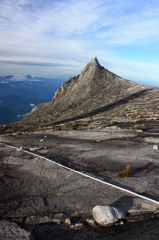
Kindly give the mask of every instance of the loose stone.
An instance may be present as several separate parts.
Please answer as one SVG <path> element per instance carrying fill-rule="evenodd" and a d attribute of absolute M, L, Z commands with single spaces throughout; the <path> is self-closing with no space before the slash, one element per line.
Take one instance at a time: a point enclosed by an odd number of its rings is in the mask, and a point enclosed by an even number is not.
<path fill-rule="evenodd" d="M 97 206 L 93 208 L 93 216 L 96 222 L 101 225 L 104 226 L 106 226 L 113 223 L 118 221 L 120 219 L 126 218 L 124 217 L 126 216 L 124 212 L 116 208 L 107 206 Z"/>

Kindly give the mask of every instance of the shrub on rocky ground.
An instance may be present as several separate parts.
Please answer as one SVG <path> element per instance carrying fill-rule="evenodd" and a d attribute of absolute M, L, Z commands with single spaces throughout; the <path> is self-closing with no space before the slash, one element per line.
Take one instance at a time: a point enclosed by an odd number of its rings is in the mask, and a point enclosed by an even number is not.
<path fill-rule="evenodd" d="M 111 120 L 110 124 L 113 126 L 117 125 L 118 123 L 119 122 L 115 120 Z"/>
<path fill-rule="evenodd" d="M 126 170 L 122 170 L 121 172 L 121 170 L 117 172 L 117 176 L 118 178 L 127 177 L 131 177 L 132 175 L 132 173 L 130 165 L 127 165 L 126 168 Z"/>
<path fill-rule="evenodd" d="M 43 130 L 41 126 L 39 126 L 36 131 L 42 131 Z"/>
<path fill-rule="evenodd" d="M 79 126 L 75 123 L 74 122 L 71 126 L 72 130 L 76 130 L 78 127 Z"/>
<path fill-rule="evenodd" d="M 140 124 L 136 124 L 134 127 L 134 130 L 142 130 L 142 128 Z"/>
<path fill-rule="evenodd" d="M 5 147 L 5 143 L 4 142 L 0 144 L 0 147 Z"/>
<path fill-rule="evenodd" d="M 90 130 L 94 128 L 92 127 L 94 126 L 90 125 L 88 126 L 88 130 Z"/>

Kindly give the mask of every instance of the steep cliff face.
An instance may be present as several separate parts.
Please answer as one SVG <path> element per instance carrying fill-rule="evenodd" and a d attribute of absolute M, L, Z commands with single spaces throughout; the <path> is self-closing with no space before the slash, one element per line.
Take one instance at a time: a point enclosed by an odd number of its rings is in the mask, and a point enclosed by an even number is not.
<path fill-rule="evenodd" d="M 143 116 L 147 108 L 155 110 L 157 106 L 156 100 L 155 100 L 159 93 L 159 88 L 150 87 L 132 82 L 124 79 L 111 72 L 100 65 L 97 58 L 93 58 L 86 66 L 78 76 L 71 78 L 62 85 L 60 89 L 56 92 L 51 102 L 37 105 L 27 117 L 15 124 L 18 126 L 27 126 L 27 128 L 31 127 L 42 126 L 62 122 L 66 122 L 71 120 L 75 120 L 86 117 L 90 116 L 94 116 L 101 113 L 105 113 L 111 109 L 116 108 L 116 116 L 122 116 L 122 111 L 124 116 L 128 116 L 135 111 L 132 109 L 137 109 Z M 126 121 L 131 121 L 128 117 Z M 127 115 L 123 112 L 126 111 Z"/>
<path fill-rule="evenodd" d="M 52 101 L 54 104 L 54 106 L 58 105 L 58 108 L 63 108 L 63 104 L 65 104 L 65 108 L 66 107 L 73 104 L 77 104 L 82 101 L 85 97 L 92 93 L 99 81 L 101 77 L 103 68 L 98 62 L 97 58 L 93 58 L 87 65 L 83 70 L 79 76 L 72 78 L 65 82 L 62 86 L 55 94 Z"/>

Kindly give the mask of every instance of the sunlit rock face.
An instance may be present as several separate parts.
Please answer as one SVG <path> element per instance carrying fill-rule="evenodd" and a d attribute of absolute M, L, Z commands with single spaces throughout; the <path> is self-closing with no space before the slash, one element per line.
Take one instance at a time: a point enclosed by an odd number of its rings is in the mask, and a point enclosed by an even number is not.
<path fill-rule="evenodd" d="M 73 108 L 73 109 L 77 108 L 81 109 L 86 113 L 93 109 L 101 107 L 120 99 L 141 89 L 141 85 L 136 84 L 125 80 L 119 77 L 106 69 L 99 64 L 97 58 L 93 58 L 86 66 L 82 71 L 81 74 L 76 77 L 72 78 L 65 82 L 59 90 L 55 94 L 52 101 L 54 103 L 54 107 L 59 110 L 65 110 Z"/>
<path fill-rule="evenodd" d="M 74 77 L 65 82 L 57 91 L 53 97 L 52 102 L 39 104 L 32 111 L 28 116 L 14 125 L 14 126 L 27 129 L 31 127 L 48 125 L 60 123 L 65 123 L 70 121 L 74 121 L 88 117 L 95 117 L 101 121 L 102 116 L 107 121 L 114 119 L 121 122 L 128 122 L 142 120 L 157 119 L 159 116 L 159 108 L 158 99 L 159 89 L 154 87 L 138 84 L 122 78 L 111 72 L 100 65 L 96 57 L 90 61 L 82 71 L 80 75 Z"/>

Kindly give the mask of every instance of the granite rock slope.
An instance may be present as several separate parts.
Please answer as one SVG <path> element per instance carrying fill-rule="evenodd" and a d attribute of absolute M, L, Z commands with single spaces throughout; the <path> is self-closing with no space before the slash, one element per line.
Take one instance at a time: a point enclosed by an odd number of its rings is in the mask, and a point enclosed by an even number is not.
<path fill-rule="evenodd" d="M 62 85 L 60 89 L 57 90 L 51 102 L 37 105 L 27 117 L 17 123 L 13 123 L 15 128 L 20 128 L 27 129 L 39 126 L 48 126 L 54 124 L 65 123 L 70 121 L 74 121 L 88 117 L 92 117 L 97 116 L 99 119 L 104 113 L 104 117 L 109 119 L 109 117 L 114 115 L 119 122 L 121 117 L 125 121 L 133 120 L 137 116 L 142 117 L 146 115 L 146 118 L 150 117 L 157 118 L 159 117 L 159 105 L 157 99 L 159 93 L 159 89 L 154 87 L 138 84 L 122 78 L 118 76 L 101 66 L 96 58 L 93 58 L 86 66 L 78 76 L 71 78 Z"/>

